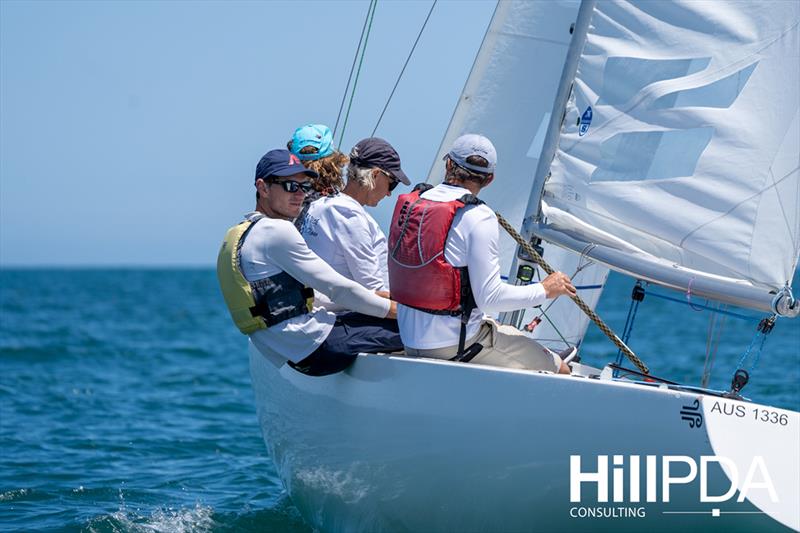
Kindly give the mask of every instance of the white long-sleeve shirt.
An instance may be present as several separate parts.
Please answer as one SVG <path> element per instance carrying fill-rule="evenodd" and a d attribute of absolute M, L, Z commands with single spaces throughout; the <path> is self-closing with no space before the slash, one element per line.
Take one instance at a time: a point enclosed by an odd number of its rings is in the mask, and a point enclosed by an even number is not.
<path fill-rule="evenodd" d="M 493 211 L 486 205 L 465 207 L 456 214 L 445 245 L 445 261 L 456 267 L 468 266 L 470 283 L 477 307 L 471 315 L 467 328 L 467 339 L 477 334 L 483 316 L 541 305 L 546 299 L 544 288 L 539 283 L 522 286 L 516 286 L 505 283 L 500 279 L 499 254 L 499 233 L 497 220 Z M 460 318 L 427 313 L 398 304 L 398 323 L 403 344 L 409 347 L 419 349 L 432 349 L 458 345 L 460 330 Z M 435 201 L 452 201 L 471 193 L 466 188 L 441 184 L 421 194 L 422 198 Z"/>
<path fill-rule="evenodd" d="M 310 204 L 301 232 L 309 247 L 335 270 L 346 277 L 369 289 L 387 291 L 388 285 L 387 257 L 388 253 L 386 237 L 375 220 L 370 216 L 361 204 L 347 194 L 341 193 L 336 195 L 320 198 Z"/>
<path fill-rule="evenodd" d="M 310 250 L 300 234 L 290 221 L 265 217 L 255 223 L 245 238 L 240 250 L 240 263 L 244 277 L 251 282 L 278 274 L 283 271 L 302 283 L 325 295 L 334 302 L 348 309 L 376 317 L 385 317 L 389 311 L 391 302 L 334 271 L 329 265 Z M 283 321 L 271 327 L 254 332 L 250 336 L 256 346 L 276 364 L 282 364 L 287 359 L 297 363 L 315 350 L 328 336 L 335 321 L 335 315 L 320 307 L 315 307 L 312 312 Z"/>

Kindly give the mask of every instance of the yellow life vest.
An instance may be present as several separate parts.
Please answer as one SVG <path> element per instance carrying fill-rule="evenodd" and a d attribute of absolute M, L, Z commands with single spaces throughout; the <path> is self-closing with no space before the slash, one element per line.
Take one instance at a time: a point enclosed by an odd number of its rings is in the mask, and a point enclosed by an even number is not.
<path fill-rule="evenodd" d="M 254 224 L 264 216 L 252 216 L 228 230 L 222 243 L 217 260 L 217 275 L 224 299 L 235 324 L 243 334 L 249 334 L 274 325 L 290 318 L 311 312 L 313 303 L 313 289 L 304 286 L 285 272 L 280 273 L 251 283 L 247 281 L 242 273 L 239 258 L 241 246 L 247 234 Z"/>

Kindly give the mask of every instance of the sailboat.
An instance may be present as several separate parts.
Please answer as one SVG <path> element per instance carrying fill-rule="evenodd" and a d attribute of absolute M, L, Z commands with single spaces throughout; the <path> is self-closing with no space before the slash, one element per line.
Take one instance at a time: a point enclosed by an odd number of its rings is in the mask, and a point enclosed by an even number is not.
<path fill-rule="evenodd" d="M 797 316 L 800 307 L 790 291 L 800 242 L 800 59 L 800 5 L 796 2 L 640 2 L 589 1 L 499 2 L 441 147 L 440 157 L 458 134 L 477 130 L 492 138 L 503 154 L 498 174 L 519 179 L 515 188 L 487 188 L 484 201 L 503 212 L 557 269 L 573 274 L 586 303 L 597 304 L 609 268 L 651 285 L 676 290 L 696 305 L 706 300 L 765 312 L 771 321 Z M 266 360 L 251 342 L 250 365 L 260 425 L 270 453 L 290 497 L 308 523 L 321 531 L 625 531 L 691 529 L 738 531 L 800 530 L 800 413 L 747 401 L 736 390 L 720 391 L 682 385 L 613 363 L 601 369 L 575 364 L 571 376 L 397 356 L 361 354 L 346 372 L 314 378 Z M 579 345 L 589 323 L 569 300 L 558 299 L 548 313 L 551 320 L 530 332 L 543 342 Z M 527 283 L 539 276 L 537 268 L 512 240 L 503 242 L 503 267 L 512 283 Z M 540 311 L 528 310 L 499 317 L 521 328 Z M 434 183 L 444 173 L 436 162 L 428 180 Z M 640 354 L 644 359 L 668 354 Z"/>

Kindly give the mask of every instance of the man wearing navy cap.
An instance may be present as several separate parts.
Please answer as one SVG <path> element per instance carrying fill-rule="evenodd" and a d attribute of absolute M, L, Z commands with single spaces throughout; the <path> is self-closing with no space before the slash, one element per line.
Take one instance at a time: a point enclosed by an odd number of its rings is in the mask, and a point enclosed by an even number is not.
<path fill-rule="evenodd" d="M 491 365 L 569 373 L 569 369 L 558 354 L 553 353 L 512 327 L 499 324 L 490 317 L 496 313 L 541 305 L 547 299 L 562 295 L 575 295 L 575 289 L 567 276 L 559 272 L 552 274 L 539 283 L 523 286 L 514 286 L 503 282 L 500 277 L 498 246 L 499 235 L 497 219 L 493 211 L 477 198 L 479 191 L 493 182 L 497 156 L 494 146 L 485 136 L 468 134 L 457 138 L 446 157 L 446 171 L 443 183 L 435 187 L 419 187 L 398 199 L 391 225 L 389 241 L 389 271 L 392 299 L 398 302 L 398 320 L 407 355 L 447 359 Z"/>
<path fill-rule="evenodd" d="M 374 137 L 361 140 L 351 149 L 347 174 L 347 185 L 340 193 L 316 200 L 309 207 L 301 229 L 302 234 L 311 249 L 341 274 L 372 290 L 389 291 L 386 237 L 373 217 L 365 210 L 365 206 L 374 207 L 383 199 L 391 196 L 392 192 L 400 183 L 410 186 L 410 181 L 402 169 L 399 154 L 387 141 Z M 337 310 L 336 306 L 323 303 L 328 309 Z"/>
<path fill-rule="evenodd" d="M 292 222 L 302 209 L 304 196 L 312 189 L 310 180 L 317 173 L 304 167 L 298 157 L 287 150 L 272 150 L 263 156 L 256 167 L 255 184 L 257 191 L 256 211 L 246 214 L 245 221 L 229 230 L 218 256 L 217 271 L 225 300 L 235 324 L 250 338 L 263 355 L 278 366 L 286 363 L 301 372 L 311 375 L 325 375 L 347 368 L 359 352 L 370 353 L 402 350 L 395 320 L 396 310 L 394 303 L 342 276 L 310 250 Z M 339 317 L 313 304 L 314 291 L 355 312 Z"/>

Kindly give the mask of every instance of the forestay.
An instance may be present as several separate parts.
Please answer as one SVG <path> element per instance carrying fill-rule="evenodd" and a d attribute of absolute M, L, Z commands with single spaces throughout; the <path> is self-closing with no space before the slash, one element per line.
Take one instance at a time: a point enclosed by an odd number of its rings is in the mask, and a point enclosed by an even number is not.
<path fill-rule="evenodd" d="M 500 212 L 517 228 L 528 214 L 528 201 L 564 62 L 571 39 L 570 28 L 577 16 L 579 5 L 577 0 L 548 2 L 513 1 L 499 2 L 428 178 L 429 183 L 439 183 L 444 176 L 444 165 L 441 159 L 455 139 L 464 132 L 480 133 L 491 139 L 499 152 L 495 182 L 480 194 L 490 207 Z M 571 345 L 579 343 L 586 329 L 587 320 L 571 301 L 560 298 L 548 314 Z M 592 266 L 582 270 L 577 283 L 593 287 L 581 296 L 591 304 L 597 300 L 607 272 L 605 268 Z M 555 267 L 572 275 L 581 259 L 576 254 L 551 246 L 544 254 Z M 505 277 L 512 271 L 516 245 L 501 229 L 500 242 L 501 272 Z M 537 338 L 557 344 L 562 342 L 560 337 L 546 321 L 534 332 Z M 526 317 L 514 315 L 514 321 L 519 324 L 534 317 L 531 310 Z M 538 210 L 538 199 L 533 209 Z"/>
<path fill-rule="evenodd" d="M 757 309 L 770 310 L 775 294 L 790 284 L 797 263 L 800 233 L 800 91 L 800 3 L 792 1 L 728 2 L 686 0 L 673 2 L 645 2 L 605 1 L 594 4 L 573 83 L 550 172 L 543 191 L 538 235 L 604 262 L 616 270 L 700 296 Z"/>

